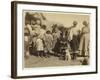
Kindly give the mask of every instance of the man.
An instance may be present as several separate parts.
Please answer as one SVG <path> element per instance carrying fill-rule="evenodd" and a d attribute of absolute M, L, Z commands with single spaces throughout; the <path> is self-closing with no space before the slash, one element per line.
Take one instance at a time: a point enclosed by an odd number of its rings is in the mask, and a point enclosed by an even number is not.
<path fill-rule="evenodd" d="M 77 27 L 78 23 L 77 21 L 73 21 L 73 23 L 72 27 L 69 28 L 68 34 L 68 36 L 69 34 L 68 39 L 70 43 L 70 45 L 72 52 L 72 59 L 76 59 L 76 55 L 78 48 L 78 31 L 76 27 Z"/>

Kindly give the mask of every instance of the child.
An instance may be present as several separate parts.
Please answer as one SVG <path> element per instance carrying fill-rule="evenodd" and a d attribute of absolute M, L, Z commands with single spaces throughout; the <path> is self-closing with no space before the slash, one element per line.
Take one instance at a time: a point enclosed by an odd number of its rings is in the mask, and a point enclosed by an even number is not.
<path fill-rule="evenodd" d="M 48 57 L 50 57 L 49 53 L 53 53 L 52 49 L 53 47 L 53 36 L 51 34 L 50 30 L 47 30 L 44 36 L 44 41 L 45 51 L 45 55 Z M 48 53 L 48 54 L 47 55 L 47 53 Z"/>
<path fill-rule="evenodd" d="M 43 40 L 39 37 L 37 37 L 36 43 L 37 55 L 38 56 L 43 57 L 45 55 L 43 54 L 44 52 L 43 53 L 44 49 Z"/>

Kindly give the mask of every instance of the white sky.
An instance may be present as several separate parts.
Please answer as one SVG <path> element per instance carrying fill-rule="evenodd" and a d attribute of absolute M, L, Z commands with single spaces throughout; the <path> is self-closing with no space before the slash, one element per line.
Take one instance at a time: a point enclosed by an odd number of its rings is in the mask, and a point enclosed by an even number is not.
<path fill-rule="evenodd" d="M 42 14 L 48 19 L 46 20 L 50 21 L 50 25 L 53 21 L 55 23 L 59 23 L 65 25 L 63 26 L 68 27 L 72 26 L 73 21 L 77 21 L 78 22 L 77 29 L 81 29 L 83 27 L 82 23 L 84 20 L 88 22 L 90 21 L 90 16 L 89 15 L 91 14 L 79 13 L 73 13 L 65 12 L 67 13 L 63 12 L 45 12 L 39 11 L 40 13 L 44 13 Z M 28 11 L 31 13 L 37 12 L 35 11 Z M 48 24 L 48 23 L 47 22 L 47 24 Z"/>
<path fill-rule="evenodd" d="M 82 23 L 85 19 L 88 23 L 90 18 L 89 16 L 90 14 L 74 13 L 62 13 L 58 12 L 60 13 L 55 12 L 57 13 L 53 12 L 54 13 L 48 12 L 50 13 L 47 12 L 42 14 L 44 14 L 45 17 L 46 15 L 46 18 L 50 21 L 52 21 L 63 24 L 64 26 L 69 27 L 71 26 L 74 20 L 78 22 L 77 28 L 80 29 L 83 27 Z"/>

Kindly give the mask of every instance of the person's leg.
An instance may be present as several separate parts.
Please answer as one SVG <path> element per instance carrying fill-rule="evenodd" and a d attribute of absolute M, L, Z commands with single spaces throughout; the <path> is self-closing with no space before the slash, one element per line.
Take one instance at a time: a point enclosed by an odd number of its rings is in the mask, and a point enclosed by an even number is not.
<path fill-rule="evenodd" d="M 29 51 L 26 51 L 25 57 L 28 58 L 29 58 L 30 54 L 29 56 Z"/>
<path fill-rule="evenodd" d="M 37 51 L 37 57 L 40 57 L 40 51 Z"/>
<path fill-rule="evenodd" d="M 44 53 L 45 52 L 41 51 L 41 57 L 44 57 Z"/>
<path fill-rule="evenodd" d="M 53 52 L 51 48 L 49 50 L 48 48 L 48 53 L 47 54 L 49 58 L 50 56 Z"/>
<path fill-rule="evenodd" d="M 74 60 L 74 58 L 75 54 L 73 52 L 72 54 L 72 60 Z"/>
<path fill-rule="evenodd" d="M 43 50 L 42 52 L 42 56 L 45 57 L 45 54 Z"/>
<path fill-rule="evenodd" d="M 85 56 L 89 56 L 89 54 L 88 50 L 85 50 Z"/>
<path fill-rule="evenodd" d="M 39 56 L 42 57 L 42 53 L 43 52 L 39 51 Z"/>
<path fill-rule="evenodd" d="M 48 50 L 47 55 L 48 59 L 50 56 L 50 52 Z"/>
<path fill-rule="evenodd" d="M 66 53 L 64 48 L 61 52 L 60 58 L 61 60 L 65 60 L 66 58 Z"/>
<path fill-rule="evenodd" d="M 41 57 L 45 56 L 43 55 L 43 51 L 41 49 L 40 53 L 40 57 Z"/>
<path fill-rule="evenodd" d="M 29 45 L 27 45 L 26 48 L 25 52 L 26 50 L 25 54 L 26 53 L 25 55 L 27 59 L 30 55 L 29 49 Z"/>
<path fill-rule="evenodd" d="M 46 48 L 45 48 L 44 52 L 44 56 L 47 58 L 48 57 L 47 54 L 48 52 Z"/>
<path fill-rule="evenodd" d="M 41 50 L 39 52 L 39 56 L 42 57 L 43 57 L 43 54 Z"/>
<path fill-rule="evenodd" d="M 59 60 L 62 60 L 62 53 L 63 53 L 61 48 L 60 47 L 60 51 L 59 54 L 60 52 L 59 56 Z"/>
<path fill-rule="evenodd" d="M 88 46 L 88 42 L 87 45 L 85 42 L 85 50 L 84 53 L 85 51 L 84 55 L 86 56 L 89 56 Z"/>
<path fill-rule="evenodd" d="M 71 56 L 69 51 L 70 50 L 66 49 L 66 56 L 68 60 L 71 60 Z"/>
<path fill-rule="evenodd" d="M 75 58 L 74 58 L 76 61 L 77 57 L 77 53 L 75 51 Z"/>
<path fill-rule="evenodd" d="M 48 58 L 47 57 L 47 52 L 44 51 L 44 57 Z"/>
<path fill-rule="evenodd" d="M 79 48 L 79 54 L 77 55 L 82 56 L 84 51 L 83 52 L 84 48 L 84 36 L 82 36 L 80 41 Z"/>
<path fill-rule="evenodd" d="M 66 52 L 64 50 L 63 56 L 63 60 L 66 60 Z"/>

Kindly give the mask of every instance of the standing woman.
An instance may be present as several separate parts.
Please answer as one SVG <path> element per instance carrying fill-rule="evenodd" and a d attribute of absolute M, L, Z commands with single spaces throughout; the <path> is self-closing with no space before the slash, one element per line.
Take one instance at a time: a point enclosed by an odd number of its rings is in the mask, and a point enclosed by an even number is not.
<path fill-rule="evenodd" d="M 89 38 L 90 40 L 89 36 L 89 32 L 90 32 L 88 24 L 86 21 L 83 21 L 83 25 L 84 25 L 82 29 L 82 34 L 79 47 L 80 52 L 79 55 L 84 56 L 89 56 Z"/>

